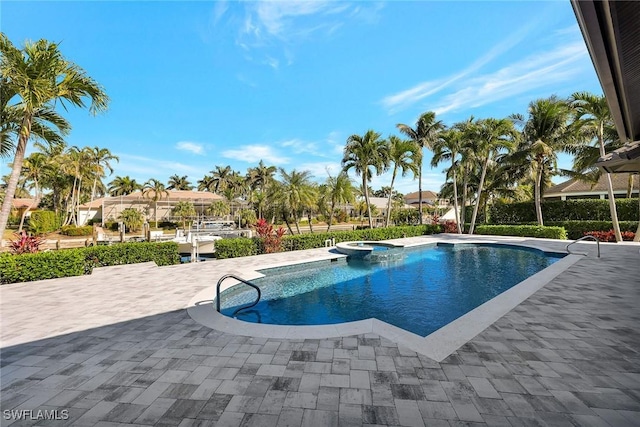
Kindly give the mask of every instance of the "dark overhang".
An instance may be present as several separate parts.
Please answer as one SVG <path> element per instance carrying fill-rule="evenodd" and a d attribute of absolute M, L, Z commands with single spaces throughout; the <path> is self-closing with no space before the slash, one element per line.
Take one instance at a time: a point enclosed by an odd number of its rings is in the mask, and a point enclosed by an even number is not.
<path fill-rule="evenodd" d="M 572 5 L 610 109 L 621 141 L 632 143 L 640 140 L 640 1 L 571 0 Z M 598 165 L 612 172 L 640 172 L 640 151 L 637 144 L 629 144 L 615 153 L 611 153 L 598 161 Z"/>

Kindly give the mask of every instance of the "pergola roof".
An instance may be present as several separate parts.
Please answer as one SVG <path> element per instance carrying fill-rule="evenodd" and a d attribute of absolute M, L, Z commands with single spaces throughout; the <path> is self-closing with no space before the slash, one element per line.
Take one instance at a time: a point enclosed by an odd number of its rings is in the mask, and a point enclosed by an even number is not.
<path fill-rule="evenodd" d="M 640 172 L 640 98 L 640 24 L 640 2 L 632 1 L 587 0 L 571 0 L 572 5 L 610 109 L 621 141 L 628 142 L 626 146 L 599 159 L 597 164 L 609 172 Z"/>

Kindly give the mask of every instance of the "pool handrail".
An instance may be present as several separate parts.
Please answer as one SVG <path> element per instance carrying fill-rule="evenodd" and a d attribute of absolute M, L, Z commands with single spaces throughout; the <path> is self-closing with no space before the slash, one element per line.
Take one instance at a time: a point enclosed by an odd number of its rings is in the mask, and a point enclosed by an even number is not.
<path fill-rule="evenodd" d="M 216 292 L 216 309 L 219 313 L 221 311 L 220 302 L 220 287 L 223 281 L 227 279 L 232 278 L 241 282 L 257 290 L 258 295 L 256 300 L 252 303 L 248 305 L 240 307 L 232 313 L 231 317 L 235 317 L 235 316 L 239 311 L 253 307 L 259 303 L 261 296 L 261 291 L 259 287 L 252 283 L 233 274 L 226 274 L 219 279 L 217 283 Z"/>
<path fill-rule="evenodd" d="M 571 252 L 570 253 L 569 248 L 570 246 L 583 240 L 592 240 L 596 241 L 597 245 L 597 257 L 600 258 L 600 240 L 594 236 L 590 235 L 588 235 L 580 238 L 568 244 L 565 249 L 569 254 L 575 254 Z M 589 254 L 585 253 L 574 253 L 577 254 L 586 256 Z"/>

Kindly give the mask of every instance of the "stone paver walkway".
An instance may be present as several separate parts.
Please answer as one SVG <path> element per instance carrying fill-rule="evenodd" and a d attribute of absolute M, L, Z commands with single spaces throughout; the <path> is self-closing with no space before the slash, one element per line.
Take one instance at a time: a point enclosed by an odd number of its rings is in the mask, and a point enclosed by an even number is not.
<path fill-rule="evenodd" d="M 212 285 L 218 276 L 285 262 L 331 256 L 325 249 L 160 268 L 148 265 L 108 268 L 87 276 L 0 287 L 0 312 L 2 325 L 0 421 L 1 425 L 158 426 L 352 426 L 371 425 L 432 426 L 484 425 L 499 426 L 640 426 L 640 245 L 602 245 L 602 258 L 585 257 L 440 363 L 373 334 L 339 338 L 295 340 L 244 337 L 210 329 L 192 320 L 184 308 L 195 294 Z M 561 250 L 567 244 L 537 240 L 533 244 Z M 47 420 L 41 418 L 52 414 L 61 419 Z"/>

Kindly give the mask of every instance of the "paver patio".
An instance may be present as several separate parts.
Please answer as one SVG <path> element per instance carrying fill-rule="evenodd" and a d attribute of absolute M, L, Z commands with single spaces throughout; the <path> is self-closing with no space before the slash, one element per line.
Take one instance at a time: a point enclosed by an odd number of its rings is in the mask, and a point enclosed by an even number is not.
<path fill-rule="evenodd" d="M 299 260 L 327 259 L 334 255 L 323 249 L 158 268 L 149 264 L 101 269 L 90 276 L 0 286 L 2 425 L 66 425 L 91 426 L 142 425 L 174 426 L 312 426 L 353 425 L 452 426 L 463 425 L 640 426 L 640 245 L 602 245 L 602 259 L 594 256 L 595 245 L 580 245 L 591 252 L 440 363 L 374 334 L 324 339 L 280 339 L 247 337 L 213 330 L 194 321 L 185 310 L 193 296 L 214 284 L 222 274 Z M 37 418 L 38 410 L 58 411 L 59 420 L 16 419 L 16 415 Z M 532 244 L 562 251 L 567 243 L 531 239 Z M 520 242 L 526 239 L 497 239 Z"/>

